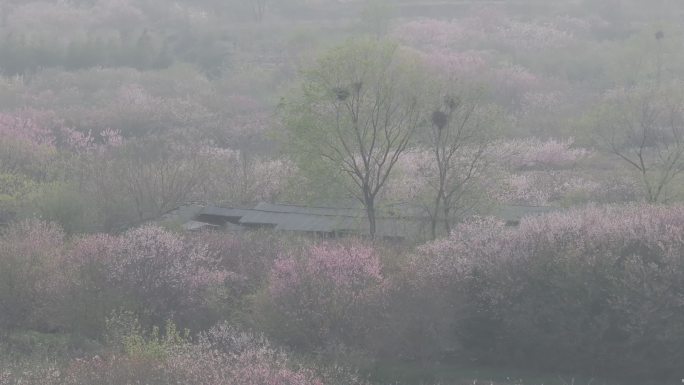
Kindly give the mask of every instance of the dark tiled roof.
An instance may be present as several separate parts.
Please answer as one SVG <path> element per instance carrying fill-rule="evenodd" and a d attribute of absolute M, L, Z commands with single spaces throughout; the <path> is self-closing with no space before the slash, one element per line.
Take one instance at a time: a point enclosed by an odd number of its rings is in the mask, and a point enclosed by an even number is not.
<path fill-rule="evenodd" d="M 275 204 L 262 202 L 252 209 L 242 209 L 215 207 L 210 206 L 205 208 L 200 212 L 200 216 L 209 216 L 236 218 L 238 223 L 245 226 L 256 226 L 271 227 L 276 230 L 285 231 L 323 233 L 368 233 L 368 225 L 364 209 L 359 207 L 314 207 L 285 204 Z M 390 217 L 379 215 L 377 220 L 376 231 L 379 236 L 405 238 L 417 233 L 422 221 L 396 217 Z"/>
<path fill-rule="evenodd" d="M 302 206 L 261 203 L 240 219 L 239 223 L 246 225 L 273 225 L 275 230 L 305 232 L 333 233 L 348 232 L 362 233 L 368 231 L 368 226 L 365 215 L 365 210 L 353 208 L 308 207 Z M 395 231 L 402 227 L 397 223 L 400 219 L 378 219 L 378 233 L 390 236 L 406 236 Z"/>
<path fill-rule="evenodd" d="M 370 231 L 365 211 L 362 207 L 315 207 L 286 204 L 277 204 L 261 202 L 252 209 L 234 208 L 229 208 L 210 206 L 205 207 L 200 210 L 196 219 L 201 222 L 211 219 L 224 219 L 217 221 L 223 223 L 227 222 L 248 227 L 268 227 L 282 231 L 337 234 L 351 233 L 358 234 L 366 234 Z M 429 217 L 420 214 L 422 209 L 406 205 L 399 205 L 379 212 L 376 221 L 376 234 L 381 237 L 398 238 L 415 238 L 425 233 L 429 226 Z M 518 223 L 524 216 L 543 214 L 557 209 L 552 207 L 534 206 L 521 206 L 507 205 L 494 208 L 489 214 L 513 224 Z"/>
<path fill-rule="evenodd" d="M 355 217 L 364 215 L 364 211 L 362 208 L 332 207 L 325 207 L 305 206 L 286 204 L 274 204 L 261 202 L 253 209 L 259 211 L 283 213 L 290 213 L 314 215 L 329 216 L 348 216 Z"/>
<path fill-rule="evenodd" d="M 254 210 L 249 209 L 231 208 L 226 208 L 214 206 L 206 206 L 199 211 L 199 215 L 204 215 L 219 216 L 240 218 Z"/>

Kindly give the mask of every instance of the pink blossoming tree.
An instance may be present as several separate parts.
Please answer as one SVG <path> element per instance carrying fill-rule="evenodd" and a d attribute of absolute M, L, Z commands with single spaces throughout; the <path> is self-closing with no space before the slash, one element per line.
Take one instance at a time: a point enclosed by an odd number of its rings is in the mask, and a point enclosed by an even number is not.
<path fill-rule="evenodd" d="M 95 235 L 86 237 L 77 242 L 71 254 L 71 264 L 79 275 L 78 284 L 83 289 L 90 288 L 101 295 L 96 298 L 85 297 L 93 308 L 94 327 L 102 327 L 96 323 L 101 321 L 120 305 L 138 313 L 145 325 L 154 324 L 158 325 L 169 319 L 176 318 L 180 321 L 191 319 L 191 314 L 204 308 L 209 288 L 226 284 L 229 280 L 230 274 L 219 267 L 219 261 L 211 254 L 205 245 L 191 243 L 177 235 L 157 227 L 147 226 L 127 232 L 119 236 Z M 100 304 L 92 303 L 92 300 L 103 300 Z M 85 315 L 83 319 L 89 319 L 90 315 Z"/>
<path fill-rule="evenodd" d="M 277 322 L 276 336 L 292 345 L 313 348 L 328 348 L 337 343 L 348 344 L 357 343 L 369 335 L 374 324 L 371 319 L 378 316 L 377 307 L 386 284 L 379 255 L 373 248 L 357 241 L 351 241 L 340 243 L 323 243 L 307 246 L 299 252 L 291 251 L 276 260 L 272 270 L 268 291 L 268 304 L 275 316 L 271 322 Z"/>
<path fill-rule="evenodd" d="M 677 288 L 684 274 L 680 258 L 684 248 L 684 208 L 642 205 L 590 207 L 525 219 L 518 228 L 508 228 L 500 223 L 484 220 L 462 224 L 449 238 L 422 247 L 411 265 L 419 289 L 433 293 L 436 299 L 444 302 L 441 308 L 453 309 L 453 323 L 442 326 L 456 330 L 458 337 L 454 344 L 483 359 L 498 359 L 517 364 L 516 354 L 523 348 L 525 360 L 544 363 L 548 367 L 582 370 L 594 369 L 634 376 L 666 377 L 672 374 L 683 354 L 679 322 L 684 316 L 677 305 L 681 292 Z"/>

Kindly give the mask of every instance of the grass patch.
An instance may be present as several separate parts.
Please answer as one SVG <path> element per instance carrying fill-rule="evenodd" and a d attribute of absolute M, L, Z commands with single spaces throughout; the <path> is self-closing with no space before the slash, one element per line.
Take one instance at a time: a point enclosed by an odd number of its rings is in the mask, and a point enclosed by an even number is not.
<path fill-rule="evenodd" d="M 103 347 L 97 342 L 75 334 L 47 333 L 43 333 L 35 331 L 15 331 L 5 336 L 0 342 L 0 356 L 20 361 L 25 360 L 51 360 L 55 358 L 61 359 L 65 359 L 77 353 L 95 351 Z"/>
<path fill-rule="evenodd" d="M 596 378 L 548 373 L 543 373 L 517 369 L 480 366 L 471 366 L 440 363 L 394 362 L 381 362 L 365 370 L 371 381 L 378 384 L 407 385 L 431 385 L 435 384 L 450 385 L 622 385 L 617 382 Z"/>

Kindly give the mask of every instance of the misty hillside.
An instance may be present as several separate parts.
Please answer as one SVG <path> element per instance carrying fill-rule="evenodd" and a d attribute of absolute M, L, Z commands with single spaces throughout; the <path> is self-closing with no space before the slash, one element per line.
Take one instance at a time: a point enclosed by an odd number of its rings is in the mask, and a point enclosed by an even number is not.
<path fill-rule="evenodd" d="M 669 384 L 684 379 L 684 260 L 684 3 L 679 0 L 40 0 L 0 0 L 0 384 L 267 384 L 272 385 L 407 384 Z"/>

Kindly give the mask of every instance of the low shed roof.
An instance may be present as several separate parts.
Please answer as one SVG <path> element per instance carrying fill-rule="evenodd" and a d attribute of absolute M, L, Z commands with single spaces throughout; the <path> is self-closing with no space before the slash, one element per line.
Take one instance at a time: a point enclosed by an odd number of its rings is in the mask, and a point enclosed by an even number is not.
<path fill-rule="evenodd" d="M 202 221 L 209 217 L 226 219 L 220 223 L 227 222 L 248 227 L 268 227 L 283 231 L 336 234 L 334 233 L 354 233 L 361 234 L 368 233 L 369 227 L 365 211 L 362 207 L 316 207 L 286 204 L 278 204 L 262 202 L 251 209 L 208 206 L 199 211 L 198 220 Z M 400 206 L 388 210 L 392 215 L 380 212 L 376 220 L 376 234 L 381 237 L 400 238 L 414 238 L 425 232 L 426 226 L 429 222 L 429 217 L 420 214 L 419 208 L 406 206 Z M 541 206 L 524 206 L 506 205 L 494 208 L 491 214 L 511 223 L 518 223 L 522 217 L 532 215 L 537 215 L 556 210 L 556 208 Z M 200 223 L 188 223 L 191 228 L 201 227 Z"/>

